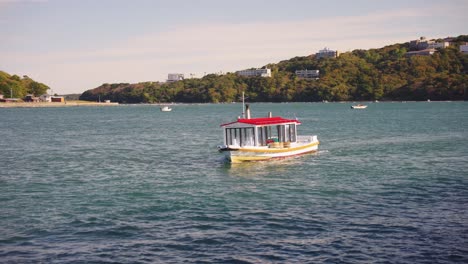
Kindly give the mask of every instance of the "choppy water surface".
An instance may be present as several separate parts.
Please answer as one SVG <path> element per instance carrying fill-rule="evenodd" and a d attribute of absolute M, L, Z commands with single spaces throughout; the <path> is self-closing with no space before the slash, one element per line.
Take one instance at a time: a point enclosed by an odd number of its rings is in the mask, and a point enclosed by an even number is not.
<path fill-rule="evenodd" d="M 241 113 L 240 104 L 220 105 L 176 105 L 171 112 L 162 113 L 157 106 L 80 107 L 27 109 L 0 109 L 0 263 L 107 263 L 343 263 L 468 263 L 468 104 L 459 102 L 427 103 L 374 103 L 364 110 L 351 110 L 349 104 L 252 104 L 253 116 L 264 116 L 269 112 L 286 117 L 297 117 L 304 123 L 299 128 L 300 134 L 317 134 L 321 142 L 319 153 L 278 161 L 231 165 L 225 163 L 215 147 L 223 141 L 219 124 L 231 121 Z"/>

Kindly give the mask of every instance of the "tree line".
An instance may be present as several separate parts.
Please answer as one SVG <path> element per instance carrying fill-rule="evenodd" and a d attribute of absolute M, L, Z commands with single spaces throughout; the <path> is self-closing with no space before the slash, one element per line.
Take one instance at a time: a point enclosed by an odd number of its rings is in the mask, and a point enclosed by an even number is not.
<path fill-rule="evenodd" d="M 332 101 L 385 100 L 468 100 L 466 92 L 468 80 L 468 55 L 459 52 L 459 45 L 468 41 L 468 35 L 463 35 L 454 39 L 450 48 L 438 49 L 436 53 L 430 56 L 405 56 L 410 49 L 409 43 L 390 45 L 379 49 L 359 50 L 344 53 L 336 58 L 318 58 L 314 55 L 298 57 L 263 66 L 272 70 L 272 77 L 243 77 L 231 72 L 223 75 L 210 74 L 200 78 L 195 78 L 169 83 L 153 82 L 104 84 L 94 89 L 88 90 L 81 94 L 79 99 L 91 101 L 106 100 L 123 103 L 165 103 L 170 102 L 193 103 L 218 103 L 238 101 L 243 91 L 251 102 L 303 102 Z M 0 92 L 8 96 L 13 89 L 15 97 L 21 98 L 27 94 L 39 95 L 45 93 L 48 87 L 25 76 L 10 75 L 0 71 Z M 296 76 L 295 70 L 320 70 L 320 79 L 303 79 Z"/>
<path fill-rule="evenodd" d="M 42 83 L 37 82 L 25 75 L 22 78 L 17 75 L 11 75 L 5 72 L 0 71 L 0 94 L 3 94 L 5 98 L 24 98 L 26 95 L 31 94 L 37 96 L 39 96 L 46 93 L 49 88 L 48 86 Z"/>

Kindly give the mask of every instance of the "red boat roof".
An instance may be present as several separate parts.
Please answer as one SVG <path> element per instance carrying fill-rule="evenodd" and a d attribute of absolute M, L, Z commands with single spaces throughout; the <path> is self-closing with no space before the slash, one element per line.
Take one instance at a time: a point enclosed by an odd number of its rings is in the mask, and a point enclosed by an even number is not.
<path fill-rule="evenodd" d="M 220 126 L 226 126 L 237 123 L 241 123 L 253 125 L 273 125 L 291 123 L 301 124 L 301 122 L 297 120 L 293 119 L 285 119 L 281 117 L 265 117 L 261 118 L 249 118 L 251 119 L 239 118 L 237 121 L 229 123 L 223 124 Z"/>

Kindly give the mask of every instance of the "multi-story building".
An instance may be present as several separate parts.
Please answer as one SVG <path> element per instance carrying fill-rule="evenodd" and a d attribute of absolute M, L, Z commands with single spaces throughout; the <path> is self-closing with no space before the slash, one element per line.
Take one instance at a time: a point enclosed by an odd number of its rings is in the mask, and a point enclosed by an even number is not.
<path fill-rule="evenodd" d="M 431 42 L 433 43 L 428 43 L 427 48 L 428 49 L 439 49 L 437 48 L 443 49 L 449 47 L 450 43 L 448 42 Z"/>
<path fill-rule="evenodd" d="M 410 41 L 410 50 L 415 50 L 420 51 L 430 49 L 447 48 L 450 44 L 450 42 L 445 40 L 441 42 L 436 42 L 433 40 L 428 40 L 424 37 L 420 37 L 420 39 L 416 40 Z"/>
<path fill-rule="evenodd" d="M 335 58 L 339 56 L 339 52 L 337 51 L 331 50 L 327 48 L 323 48 L 325 49 L 319 51 L 319 52 L 315 54 L 317 59 L 322 58 Z"/>
<path fill-rule="evenodd" d="M 427 49 L 428 45 L 428 39 L 427 41 L 426 37 L 423 36 L 416 40 L 410 41 L 409 46 L 410 46 L 410 50 L 422 50 Z"/>
<path fill-rule="evenodd" d="M 168 74 L 168 77 L 167 82 L 174 82 L 184 80 L 184 74 L 178 73 L 172 73 Z"/>
<path fill-rule="evenodd" d="M 237 71 L 236 74 L 241 76 L 250 77 L 271 77 L 271 69 L 265 68 L 267 69 L 259 69 L 245 70 Z"/>
<path fill-rule="evenodd" d="M 295 73 L 297 77 L 307 79 L 318 79 L 319 77 L 319 70 L 309 70 L 305 69 L 307 70 L 296 70 Z"/>

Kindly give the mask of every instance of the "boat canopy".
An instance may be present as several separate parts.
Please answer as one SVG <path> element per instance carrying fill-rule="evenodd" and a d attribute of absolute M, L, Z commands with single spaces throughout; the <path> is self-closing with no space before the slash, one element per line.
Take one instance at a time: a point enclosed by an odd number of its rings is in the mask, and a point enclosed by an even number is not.
<path fill-rule="evenodd" d="M 223 124 L 222 123 L 221 127 L 225 127 L 238 124 L 244 124 L 256 126 L 269 126 L 285 124 L 301 124 L 301 122 L 297 120 L 293 119 L 285 119 L 281 117 L 263 117 L 261 118 L 249 118 L 251 119 L 243 118 L 239 118 L 237 121 L 229 123 Z"/>

